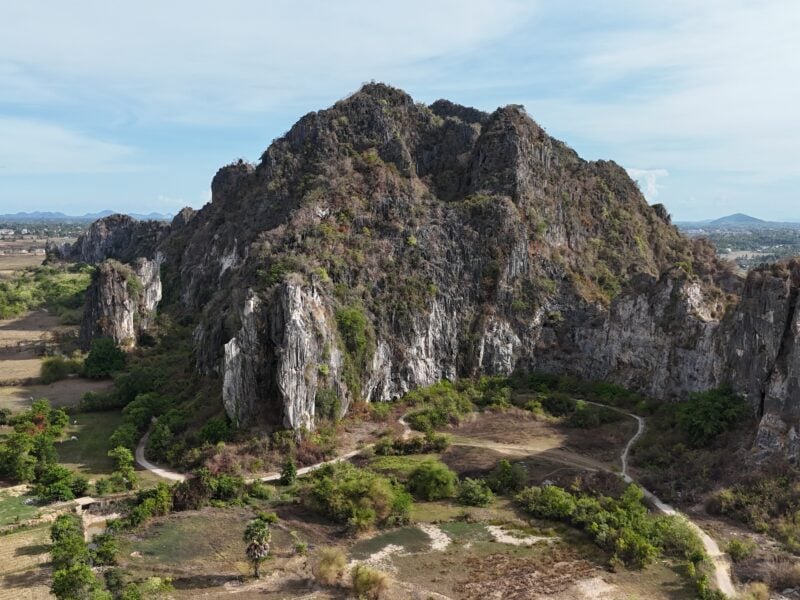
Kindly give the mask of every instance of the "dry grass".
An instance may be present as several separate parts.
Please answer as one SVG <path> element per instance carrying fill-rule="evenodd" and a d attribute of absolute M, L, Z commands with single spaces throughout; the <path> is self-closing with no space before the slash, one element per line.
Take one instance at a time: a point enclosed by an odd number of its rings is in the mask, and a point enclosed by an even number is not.
<path fill-rule="evenodd" d="M 372 600 L 380 600 L 388 590 L 390 582 L 389 576 L 382 572 L 362 564 L 356 564 L 351 571 L 352 584 L 353 590 L 357 597 Z"/>
<path fill-rule="evenodd" d="M 26 254 L 0 254 L 0 279 L 7 278 L 11 278 L 16 271 L 22 270 L 31 267 L 35 267 L 41 265 L 45 257 L 44 255 Z"/>
<path fill-rule="evenodd" d="M 0 600 L 36 600 L 53 597 L 49 592 L 50 575 L 48 561 L 49 527 L 45 526 L 0 537 Z"/>
<path fill-rule="evenodd" d="M 321 583 L 325 585 L 333 585 L 340 581 L 345 571 L 347 561 L 344 553 L 341 549 L 333 547 L 320 548 L 318 561 L 314 570 L 315 578 Z"/>
<path fill-rule="evenodd" d="M 61 325 L 58 317 L 54 316 L 43 311 L 35 311 L 13 319 L 0 320 L 0 381 L 7 385 L 39 379 L 41 368 L 40 347 L 52 342 L 55 336 L 65 335 L 74 332 L 75 328 Z"/>

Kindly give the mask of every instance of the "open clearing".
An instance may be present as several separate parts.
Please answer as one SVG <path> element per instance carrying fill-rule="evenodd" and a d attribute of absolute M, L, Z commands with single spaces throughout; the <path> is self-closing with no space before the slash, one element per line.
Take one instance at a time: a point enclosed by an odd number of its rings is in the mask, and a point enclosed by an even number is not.
<path fill-rule="evenodd" d="M 91 480 L 110 475 L 114 469 L 113 460 L 108 457 L 108 451 L 112 449 L 109 438 L 111 434 L 122 422 L 122 414 L 118 411 L 80 413 L 71 416 L 63 441 L 56 443 L 60 463 L 77 473 L 84 475 Z M 141 487 L 150 487 L 160 480 L 144 469 L 137 471 Z M 73 435 L 78 439 L 72 440 Z"/>
<path fill-rule="evenodd" d="M 50 570 L 48 566 L 49 525 L 1 536 L 0 537 L 0 600 L 36 600 L 53 598 L 49 591 L 50 579 Z"/>
<path fill-rule="evenodd" d="M 245 508 L 211 509 L 174 514 L 151 523 L 142 531 L 125 535 L 123 545 L 124 566 L 140 576 L 157 575 L 174 577 L 178 597 L 221 597 L 233 592 L 240 598 L 348 598 L 342 588 L 322 587 L 314 581 L 312 567 L 315 547 L 342 546 L 351 565 L 361 561 L 389 573 L 394 580 L 385 598 L 507 598 L 514 599 L 555 598 L 570 600 L 641 598 L 682 600 L 695 597 L 693 587 L 677 563 L 663 560 L 640 571 L 610 573 L 606 567 L 610 556 L 592 543 L 584 534 L 565 525 L 529 518 L 507 498 L 498 498 L 487 508 L 464 507 L 448 501 L 414 503 L 410 525 L 357 538 L 342 535 L 342 530 L 292 505 L 277 508 L 282 521 L 273 529 L 273 558 L 264 565 L 265 578 L 253 582 L 243 554 L 242 531 L 256 510 Z M 620 454 L 636 423 L 617 423 L 588 431 L 569 429 L 553 421 L 507 412 L 481 414 L 452 430 L 456 443 L 439 457 L 461 474 L 485 474 L 503 458 L 526 463 L 531 483 L 540 483 L 545 477 L 574 477 L 588 469 L 608 471 L 618 467 Z M 405 479 L 415 466 L 437 454 L 355 459 L 381 472 Z M 310 557 L 296 555 L 288 532 L 294 530 L 309 544 Z M 600 442 L 581 441 L 579 437 L 596 437 Z M 601 454 L 597 445 L 609 444 Z"/>
<path fill-rule="evenodd" d="M 25 501 L 30 499 L 30 496 L 22 495 L 11 495 L 0 492 L 0 526 L 8 525 L 17 522 L 23 522 L 36 516 L 39 511 L 38 506 L 26 504 Z M 2 545 L 2 539 L 0 536 L 0 545 Z"/>
<path fill-rule="evenodd" d="M 25 254 L 15 253 L 13 254 L 0 254 L 0 279 L 7 278 L 11 278 L 15 272 L 21 270 L 32 267 L 40 266 L 46 257 L 42 254 L 29 253 Z M 3 243 L 4 248 L 9 244 Z"/>
<path fill-rule="evenodd" d="M 113 387 L 113 383 L 109 380 L 94 380 L 79 378 L 69 378 L 48 385 L 36 384 L 25 386 L 0 386 L 0 408 L 7 408 L 15 413 L 20 412 L 30 407 L 33 401 L 43 398 L 48 399 L 53 406 L 64 408 L 77 406 L 86 392 L 103 392 L 110 391 Z"/>
<path fill-rule="evenodd" d="M 76 327 L 61 325 L 59 318 L 44 311 L 34 311 L 13 319 L 0 320 L 0 384 L 9 385 L 32 382 L 40 377 L 41 359 L 44 348 L 55 341 L 60 336 L 65 336 L 74 333 Z"/>

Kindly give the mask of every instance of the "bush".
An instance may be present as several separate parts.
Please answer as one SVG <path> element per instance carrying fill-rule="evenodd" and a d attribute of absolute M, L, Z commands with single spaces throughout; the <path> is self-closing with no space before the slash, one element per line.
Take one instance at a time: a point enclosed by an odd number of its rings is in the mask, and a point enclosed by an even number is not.
<path fill-rule="evenodd" d="M 200 431 L 200 439 L 213 445 L 215 445 L 220 442 L 229 440 L 231 436 L 231 429 L 229 421 L 225 418 L 215 418 L 206 422 Z"/>
<path fill-rule="evenodd" d="M 248 494 L 252 497 L 258 499 L 265 500 L 269 500 L 272 496 L 272 488 L 259 481 L 255 481 L 248 487 Z"/>
<path fill-rule="evenodd" d="M 297 468 L 294 461 L 290 456 L 284 464 L 282 468 L 279 483 L 284 486 L 292 485 L 296 481 L 297 475 Z"/>
<path fill-rule="evenodd" d="M 92 344 L 90 351 L 84 363 L 84 373 L 87 377 L 98 379 L 108 377 L 112 374 L 121 370 L 125 367 L 126 355 L 111 338 L 101 338 L 95 340 Z"/>
<path fill-rule="evenodd" d="M 376 525 L 392 526 L 407 522 L 411 506 L 411 498 L 405 490 L 393 481 L 369 470 L 357 468 L 348 463 L 340 463 L 333 465 L 327 465 L 314 472 L 303 492 L 303 501 L 308 507 L 318 511 L 337 522 L 348 524 L 351 529 L 358 531 L 368 530 Z"/>
<path fill-rule="evenodd" d="M 408 482 L 408 489 L 417 497 L 428 501 L 453 497 L 456 493 L 458 478 L 456 474 L 441 462 L 428 461 L 423 463 L 412 472 Z"/>
<path fill-rule="evenodd" d="M 482 480 L 478 479 L 465 478 L 461 483 L 458 496 L 458 502 L 462 505 L 483 507 L 488 506 L 494 500 L 494 495 L 486 482 Z"/>
<path fill-rule="evenodd" d="M 358 598 L 379 599 L 388 590 L 389 584 L 389 577 L 384 573 L 362 564 L 357 564 L 352 568 L 351 573 L 353 591 Z"/>
<path fill-rule="evenodd" d="M 706 558 L 701 540 L 687 522 L 679 517 L 652 517 L 643 503 L 643 491 L 635 485 L 629 485 L 618 499 L 602 496 L 596 498 L 571 492 L 555 486 L 525 488 L 516 498 L 525 511 L 537 517 L 567 522 L 586 531 L 597 545 L 613 552 L 611 563 L 612 568 L 627 563 L 641 568 L 652 562 L 661 552 L 680 558 L 689 560 L 691 569 Z M 703 586 L 702 578 L 695 578 L 699 587 Z"/>
<path fill-rule="evenodd" d="M 385 402 L 375 402 L 370 404 L 370 413 L 372 420 L 382 422 L 386 421 L 389 417 L 393 408 L 392 404 Z"/>
<path fill-rule="evenodd" d="M 477 399 L 479 393 L 467 384 L 460 384 L 467 387 L 457 387 L 448 381 L 442 381 L 428 387 L 415 390 L 405 395 L 404 400 L 411 405 L 424 407 L 408 414 L 405 419 L 413 429 L 426 432 L 453 423 L 458 423 L 461 417 L 474 410 L 473 400 Z"/>
<path fill-rule="evenodd" d="M 123 407 L 124 405 L 119 396 L 114 393 L 92 392 L 86 392 L 81 399 L 78 410 L 82 412 L 92 412 L 116 410 Z"/>
<path fill-rule="evenodd" d="M 83 368 L 82 361 L 75 359 L 68 359 L 62 356 L 53 356 L 44 358 L 41 366 L 40 379 L 43 384 L 48 384 L 65 379 L 72 374 L 79 374 Z"/>
<path fill-rule="evenodd" d="M 332 585 L 340 581 L 345 571 L 347 561 L 344 552 L 338 548 L 328 547 L 320 548 L 319 557 L 314 572 L 315 578 L 321 583 L 327 585 Z"/>
<path fill-rule="evenodd" d="M 741 539 L 731 539 L 727 545 L 726 551 L 731 558 L 733 562 L 739 562 L 747 559 L 752 555 L 756 548 L 755 542 L 749 539 L 739 540 Z"/>
<path fill-rule="evenodd" d="M 694 447 L 703 447 L 709 445 L 717 436 L 726 431 L 747 416 L 748 408 L 743 398 L 737 395 L 729 388 L 722 388 L 703 392 L 691 394 L 687 401 L 679 405 L 677 416 L 679 425 Z"/>
<path fill-rule="evenodd" d="M 315 399 L 315 412 L 318 418 L 322 419 L 326 419 L 330 421 L 338 421 L 342 415 L 342 408 L 341 401 L 338 394 L 334 389 L 323 387 L 318 390 Z"/>
<path fill-rule="evenodd" d="M 487 482 L 492 491 L 499 494 L 504 494 L 513 493 L 521 490 L 527 482 L 527 471 L 523 464 L 517 463 L 512 465 L 507 459 L 502 459 L 488 477 Z"/>
<path fill-rule="evenodd" d="M 387 437 L 380 438 L 376 443 L 374 449 L 375 454 L 382 456 L 389 456 L 419 454 L 442 452 L 448 448 L 450 444 L 450 436 L 443 434 L 439 434 L 432 431 L 428 431 L 425 436 L 413 436 L 407 439 Z"/>

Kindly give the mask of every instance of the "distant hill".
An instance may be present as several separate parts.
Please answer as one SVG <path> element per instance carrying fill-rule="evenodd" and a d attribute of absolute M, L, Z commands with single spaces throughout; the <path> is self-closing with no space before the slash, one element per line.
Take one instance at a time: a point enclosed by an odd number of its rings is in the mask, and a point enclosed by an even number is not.
<path fill-rule="evenodd" d="M 800 223 L 794 222 L 767 221 L 741 213 L 737 213 L 710 220 L 676 222 L 677 227 L 685 231 L 699 229 L 711 230 L 720 229 L 795 229 L 800 228 Z"/>
<path fill-rule="evenodd" d="M 88 213 L 81 215 L 70 215 L 60 212 L 35 211 L 33 212 L 21 212 L 10 214 L 0 214 L 0 219 L 7 222 L 12 221 L 24 222 L 37 221 L 93 221 L 116 213 L 110 209 L 94 213 Z M 154 220 L 163 221 L 170 220 L 173 216 L 160 213 L 152 212 L 147 214 L 125 213 L 134 218 L 140 220 Z"/>
<path fill-rule="evenodd" d="M 708 222 L 708 225 L 718 227 L 723 226 L 738 225 L 749 226 L 768 223 L 767 221 L 760 219 L 741 213 L 737 213 L 726 216 Z"/>

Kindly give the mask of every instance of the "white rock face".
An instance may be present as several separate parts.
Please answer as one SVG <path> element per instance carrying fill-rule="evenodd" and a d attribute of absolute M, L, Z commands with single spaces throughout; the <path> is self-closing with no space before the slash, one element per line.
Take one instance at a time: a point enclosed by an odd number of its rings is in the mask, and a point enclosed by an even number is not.
<path fill-rule="evenodd" d="M 315 408 L 318 391 L 329 389 L 338 396 L 343 412 L 347 410 L 351 398 L 343 379 L 343 357 L 338 345 L 334 316 L 322 301 L 319 292 L 312 286 L 304 286 L 296 282 L 287 282 L 278 289 L 272 303 L 265 306 L 252 292 L 242 311 L 242 327 L 234 338 L 226 343 L 223 370 L 223 402 L 227 413 L 236 424 L 244 424 L 260 414 L 288 428 L 313 430 L 315 425 Z"/>
<path fill-rule="evenodd" d="M 259 349 L 259 337 L 256 322 L 256 312 L 260 305 L 258 298 L 252 292 L 246 301 L 242 311 L 242 326 L 237 336 L 225 344 L 224 350 L 223 383 L 222 394 L 224 407 L 230 419 L 238 426 L 246 422 L 254 412 L 258 396 L 257 382 L 258 365 L 256 361 Z"/>
<path fill-rule="evenodd" d="M 114 261 L 108 261 L 101 263 L 87 293 L 87 302 L 81 327 L 81 340 L 84 347 L 88 348 L 92 340 L 99 337 L 110 337 L 121 346 L 131 347 L 135 345 L 137 336 L 150 326 L 156 313 L 157 306 L 162 296 L 162 286 L 160 276 L 160 268 L 164 260 L 163 255 L 157 253 L 154 259 L 138 258 L 130 265 L 123 265 Z"/>

